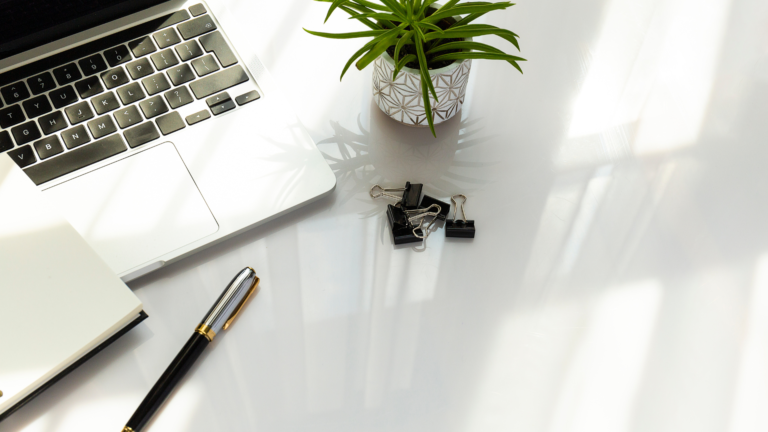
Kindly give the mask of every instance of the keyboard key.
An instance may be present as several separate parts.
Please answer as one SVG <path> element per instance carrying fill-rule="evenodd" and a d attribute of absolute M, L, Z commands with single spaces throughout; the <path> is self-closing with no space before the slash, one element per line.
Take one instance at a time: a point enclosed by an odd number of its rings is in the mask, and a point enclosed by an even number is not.
<path fill-rule="evenodd" d="M 96 54 L 81 60 L 78 63 L 86 77 L 106 70 L 107 66 L 104 60 L 100 54 Z"/>
<path fill-rule="evenodd" d="M 173 25 L 174 25 L 187 20 L 190 19 L 190 15 L 186 10 L 182 9 L 169 16 L 164 22 L 155 28 L 159 29 Z"/>
<path fill-rule="evenodd" d="M 93 112 L 87 102 L 83 101 L 64 110 L 71 124 L 74 125 L 90 119 L 94 117 Z"/>
<path fill-rule="evenodd" d="M 158 96 L 153 97 L 139 103 L 139 105 L 145 117 L 149 119 L 157 116 L 163 114 L 169 110 L 163 99 L 159 94 Z"/>
<path fill-rule="evenodd" d="M 164 74 L 160 73 L 143 79 L 142 82 L 146 90 L 149 95 L 153 95 L 162 92 L 171 88 L 171 86 L 168 80 Z"/>
<path fill-rule="evenodd" d="M 82 145 L 89 142 L 90 138 L 87 133 L 85 127 L 82 125 L 80 125 L 62 132 L 62 137 L 67 148 L 71 149 Z"/>
<path fill-rule="evenodd" d="M 75 92 L 72 86 L 66 86 L 55 90 L 49 93 L 49 96 L 53 104 L 54 108 L 58 109 L 68 105 L 70 105 L 78 101 L 78 97 Z"/>
<path fill-rule="evenodd" d="M 17 82 L 17 83 L 4 87 L 0 91 L 6 103 L 10 105 L 11 104 L 22 101 L 30 97 L 30 94 L 26 86 L 23 82 Z"/>
<path fill-rule="evenodd" d="M 230 95 L 226 92 L 224 92 L 211 97 L 210 97 L 206 100 L 206 104 L 207 104 L 209 108 L 229 100 L 231 100 L 231 99 Z"/>
<path fill-rule="evenodd" d="M 240 64 L 216 73 L 191 83 L 190 87 L 195 96 L 199 99 L 201 99 L 224 90 L 231 87 L 249 80 L 248 76 Z"/>
<path fill-rule="evenodd" d="M 163 70 L 169 67 L 174 66 L 179 63 L 179 61 L 173 52 L 173 49 L 166 49 L 150 56 L 151 59 L 158 71 Z"/>
<path fill-rule="evenodd" d="M 114 67 L 132 60 L 130 52 L 125 45 L 119 45 L 119 46 L 112 48 L 108 50 L 103 53 L 110 67 Z"/>
<path fill-rule="evenodd" d="M 128 105 L 134 102 L 144 99 L 146 96 L 139 83 L 138 82 L 134 82 L 130 84 L 117 89 L 117 93 L 120 99 L 124 105 Z"/>
<path fill-rule="evenodd" d="M 190 40 L 175 47 L 175 49 L 182 61 L 187 61 L 200 56 L 204 53 L 199 45 L 195 40 Z"/>
<path fill-rule="evenodd" d="M 258 99 L 260 99 L 261 96 L 258 91 L 254 90 L 253 90 L 237 97 L 236 100 L 237 104 L 241 106 Z"/>
<path fill-rule="evenodd" d="M 186 127 L 183 120 L 178 112 L 175 111 L 170 113 L 163 116 L 157 118 L 156 121 L 159 128 L 163 135 L 168 135 L 172 133 L 182 129 Z"/>
<path fill-rule="evenodd" d="M 219 115 L 223 113 L 231 110 L 235 108 L 236 106 L 235 102 L 230 99 L 226 101 L 217 105 L 214 105 L 211 109 L 213 115 Z"/>
<path fill-rule="evenodd" d="M 85 99 L 96 95 L 103 92 L 104 89 L 99 78 L 95 76 L 91 76 L 93 77 L 86 78 L 76 83 L 75 86 L 81 98 Z"/>
<path fill-rule="evenodd" d="M 97 97 L 90 99 L 97 114 L 100 115 L 114 110 L 120 108 L 120 103 L 118 102 L 114 92 L 109 92 L 104 94 Z"/>
<path fill-rule="evenodd" d="M 194 99 L 187 88 L 184 86 L 182 86 L 167 92 L 164 95 L 169 104 L 172 109 L 176 109 L 177 108 L 188 104 L 194 102 Z"/>
<path fill-rule="evenodd" d="M 59 85 L 62 86 L 76 81 L 82 78 L 82 76 L 75 63 L 71 63 L 55 69 L 54 68 L 53 73 Z"/>
<path fill-rule="evenodd" d="M 89 129 L 94 138 L 98 139 L 117 131 L 115 124 L 110 116 L 106 115 L 93 120 L 87 123 Z"/>
<path fill-rule="evenodd" d="M 37 125 L 34 121 L 31 121 L 15 127 L 11 131 L 11 132 L 18 146 L 29 143 L 42 137 L 42 135 Z"/>
<path fill-rule="evenodd" d="M 56 135 L 52 135 L 54 136 L 47 137 L 34 143 L 34 146 L 41 160 L 43 160 L 63 152 L 63 147 L 59 139 Z"/>
<path fill-rule="evenodd" d="M 128 45 L 131 50 L 133 54 L 136 58 L 155 52 L 157 49 L 149 36 L 130 42 Z"/>
<path fill-rule="evenodd" d="M 0 153 L 7 151 L 13 148 L 14 148 L 14 144 L 12 140 L 11 139 L 10 133 L 6 131 L 0 131 Z"/>
<path fill-rule="evenodd" d="M 56 85 L 50 73 L 46 72 L 44 73 L 28 79 L 27 83 L 31 90 L 34 95 L 38 95 L 53 89 L 57 86 Z"/>
<path fill-rule="evenodd" d="M 189 125 L 193 125 L 197 123 L 201 122 L 211 117 L 210 113 L 206 110 L 202 110 L 204 111 L 201 111 L 186 117 L 186 121 Z"/>
<path fill-rule="evenodd" d="M 173 83 L 174 86 L 178 86 L 191 81 L 196 78 L 194 73 L 188 64 L 185 63 L 167 70 L 167 74 Z"/>
<path fill-rule="evenodd" d="M 17 164 L 19 167 L 24 168 L 38 161 L 31 147 L 27 145 L 12 151 L 8 153 L 11 157 Z"/>
<path fill-rule="evenodd" d="M 136 106 L 132 105 L 133 106 L 126 107 L 114 113 L 114 117 L 121 129 L 125 129 L 126 128 L 142 122 L 143 118 L 140 114 Z"/>
<path fill-rule="evenodd" d="M 147 58 L 143 58 L 128 64 L 127 63 L 126 68 L 132 79 L 136 80 L 152 74 L 155 72 Z"/>
<path fill-rule="evenodd" d="M 116 134 L 79 148 L 61 155 L 48 161 L 44 161 L 26 170 L 25 171 L 35 184 L 39 185 L 110 157 L 128 150 L 120 134 Z"/>
<path fill-rule="evenodd" d="M 201 35 L 217 29 L 217 27 L 210 15 L 206 15 L 193 19 L 192 20 L 181 24 L 177 26 L 178 29 L 184 39 L 187 40 Z"/>
<path fill-rule="evenodd" d="M 207 12 L 205 6 L 202 4 L 196 4 L 189 7 L 189 10 L 193 17 L 194 16 L 198 16 L 206 13 Z"/>
<path fill-rule="evenodd" d="M 52 113 L 39 118 L 38 123 L 44 135 L 48 135 L 63 129 L 67 127 L 67 123 L 61 111 L 56 111 Z"/>
<path fill-rule="evenodd" d="M 222 66 L 225 68 L 237 63 L 238 61 L 234 53 L 229 46 L 221 33 L 217 31 L 200 37 L 199 40 L 206 52 L 213 52 L 216 56 Z"/>
<path fill-rule="evenodd" d="M 181 40 L 176 31 L 171 27 L 160 31 L 152 35 L 157 44 L 160 49 L 166 48 L 181 42 Z"/>
<path fill-rule="evenodd" d="M 111 89 L 119 86 L 129 82 L 129 78 L 122 67 L 117 67 L 119 68 L 112 69 L 102 74 L 101 77 L 105 84 L 107 89 Z"/>
<path fill-rule="evenodd" d="M 153 122 L 147 122 L 131 128 L 124 131 L 125 137 L 130 147 L 133 148 L 142 145 L 159 138 L 160 134 Z"/>
<path fill-rule="evenodd" d="M 218 71 L 220 68 L 214 59 L 212 55 L 206 55 L 206 56 L 192 61 L 191 63 L 198 75 L 202 77 L 211 73 Z"/>
<path fill-rule="evenodd" d="M 0 111 L 0 127 L 6 129 L 10 127 L 21 123 L 26 119 L 23 113 L 20 105 L 14 105 L 1 110 Z"/>
<path fill-rule="evenodd" d="M 22 104 L 27 115 L 27 117 L 31 119 L 47 113 L 53 110 L 46 96 L 42 95 L 28 100 Z"/>

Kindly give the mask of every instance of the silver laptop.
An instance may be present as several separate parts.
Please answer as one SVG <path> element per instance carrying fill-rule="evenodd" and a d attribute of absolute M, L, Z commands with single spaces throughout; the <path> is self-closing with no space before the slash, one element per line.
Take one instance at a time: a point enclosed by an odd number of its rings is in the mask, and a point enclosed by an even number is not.
<path fill-rule="evenodd" d="M 164 0 L 0 0 L 0 16 L 6 17 L 0 31 L 0 151 L 16 162 L 117 274 L 126 282 L 328 194 L 335 188 L 335 177 L 309 136 L 272 85 L 268 73 L 253 53 L 247 51 L 248 39 L 231 41 L 216 14 L 224 15 L 218 2 Z M 258 37 L 258 29 L 237 29 L 242 38 Z"/>

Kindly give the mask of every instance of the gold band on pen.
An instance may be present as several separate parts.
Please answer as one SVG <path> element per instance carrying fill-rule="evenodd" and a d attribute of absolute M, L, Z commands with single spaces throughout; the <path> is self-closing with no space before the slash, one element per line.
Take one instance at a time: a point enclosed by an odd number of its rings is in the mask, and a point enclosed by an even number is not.
<path fill-rule="evenodd" d="M 210 326 L 203 324 L 201 324 L 196 327 L 195 332 L 200 334 L 204 336 L 210 343 L 216 335 L 216 334 L 211 328 Z"/>
<path fill-rule="evenodd" d="M 134 432 L 133 429 L 127 426 L 125 426 L 121 432 Z"/>

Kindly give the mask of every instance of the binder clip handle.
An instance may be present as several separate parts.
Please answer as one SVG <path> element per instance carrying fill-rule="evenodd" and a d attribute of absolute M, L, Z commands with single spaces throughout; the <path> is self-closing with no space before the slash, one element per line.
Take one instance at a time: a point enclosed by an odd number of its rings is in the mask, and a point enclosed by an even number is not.
<path fill-rule="evenodd" d="M 441 211 L 441 207 L 437 204 L 433 204 L 428 207 L 423 209 L 407 210 L 405 212 L 408 217 L 408 221 L 412 224 L 416 221 L 419 220 L 419 225 L 413 229 L 413 234 L 418 238 L 426 239 L 429 235 L 432 227 L 437 219 Z M 423 228 L 424 221 L 428 216 L 433 218 L 427 227 Z M 421 230 L 424 235 L 422 236 L 417 233 L 417 230 Z"/>
<path fill-rule="evenodd" d="M 454 206 L 454 215 L 453 219 L 455 222 L 457 216 L 458 206 L 457 202 L 455 198 L 460 197 L 462 198 L 461 207 L 462 219 L 466 224 L 467 220 L 464 208 L 464 206 L 467 200 L 466 196 L 462 194 L 458 194 L 451 197 L 451 200 Z"/>
<path fill-rule="evenodd" d="M 369 194 L 371 198 L 376 199 L 382 197 L 389 198 L 395 200 L 401 200 L 401 197 L 387 192 L 402 192 L 406 190 L 405 188 L 384 188 L 377 184 L 370 189 Z"/>

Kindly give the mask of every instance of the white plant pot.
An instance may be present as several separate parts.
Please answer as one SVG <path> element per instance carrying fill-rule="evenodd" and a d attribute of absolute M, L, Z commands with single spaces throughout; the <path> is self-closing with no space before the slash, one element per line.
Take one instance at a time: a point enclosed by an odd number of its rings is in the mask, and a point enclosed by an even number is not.
<path fill-rule="evenodd" d="M 374 61 L 373 80 L 373 97 L 380 109 L 390 117 L 403 124 L 418 127 L 428 127 L 428 123 L 422 94 L 421 75 L 420 70 L 404 67 L 395 79 L 392 78 L 396 63 L 386 51 Z M 430 93 L 430 99 L 433 117 L 433 123 L 436 125 L 449 119 L 459 112 L 463 104 L 470 71 L 471 59 L 457 61 L 443 68 L 428 71 L 438 98 L 437 102 Z"/>

